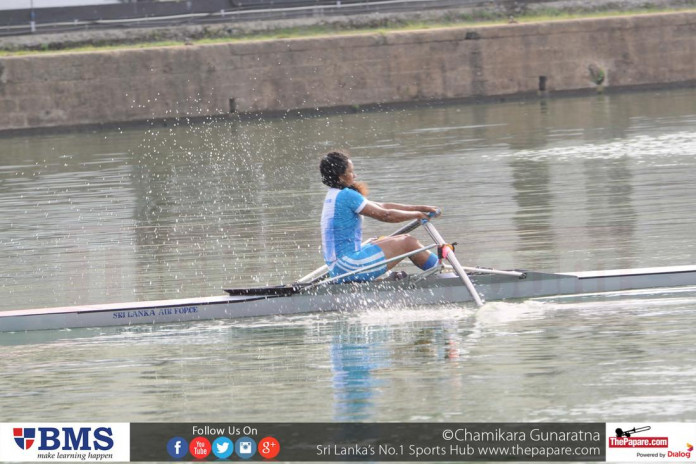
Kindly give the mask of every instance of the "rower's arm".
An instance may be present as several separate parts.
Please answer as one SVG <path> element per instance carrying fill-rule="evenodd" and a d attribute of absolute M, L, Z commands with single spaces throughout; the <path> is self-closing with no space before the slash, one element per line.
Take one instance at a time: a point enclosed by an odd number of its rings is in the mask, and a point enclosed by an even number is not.
<path fill-rule="evenodd" d="M 421 211 L 412 209 L 409 210 L 405 209 L 395 208 L 392 206 L 408 206 L 406 205 L 398 205 L 386 203 L 382 204 L 369 201 L 360 212 L 360 214 L 364 215 L 383 222 L 397 223 L 415 219 L 428 219 L 428 215 Z"/>
<path fill-rule="evenodd" d="M 392 209 L 404 211 L 415 211 L 427 213 L 434 213 L 438 211 L 438 208 L 430 206 L 424 205 L 408 205 L 392 203 L 375 203 L 385 209 Z"/>

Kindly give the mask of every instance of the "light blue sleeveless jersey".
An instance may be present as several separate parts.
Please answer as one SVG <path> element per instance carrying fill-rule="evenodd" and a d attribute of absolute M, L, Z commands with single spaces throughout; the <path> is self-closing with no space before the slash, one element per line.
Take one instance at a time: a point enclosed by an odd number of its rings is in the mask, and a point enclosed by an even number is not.
<path fill-rule="evenodd" d="M 327 193 L 324 203 L 321 220 L 322 240 L 324 260 L 330 266 L 340 257 L 360 250 L 362 239 L 362 217 L 360 213 L 367 203 L 367 199 L 357 191 L 347 188 L 340 190 L 332 187 Z"/>
<path fill-rule="evenodd" d="M 385 261 L 384 253 L 378 245 L 368 244 L 362 247 L 362 217 L 360 213 L 367 203 L 366 198 L 356 191 L 347 188 L 342 190 L 332 188 L 328 192 L 324 203 L 321 222 L 324 259 L 329 268 L 330 277 L 334 277 L 356 271 L 364 267 Z M 370 281 L 387 272 L 387 265 L 384 264 L 344 278 L 338 282 L 353 282 Z"/>
<path fill-rule="evenodd" d="M 353 272 L 369 267 L 369 269 L 343 278 L 338 282 L 363 281 L 370 281 L 387 272 L 386 258 L 383 251 L 379 245 L 372 243 L 362 246 L 362 217 L 360 213 L 369 201 L 357 191 L 347 188 L 341 190 L 332 188 L 328 191 L 324 202 L 321 221 L 322 241 L 324 259 L 329 269 L 330 276 L 334 277 Z M 439 261 L 437 255 L 431 253 L 426 262 L 421 268 L 426 270 L 438 265 Z"/>

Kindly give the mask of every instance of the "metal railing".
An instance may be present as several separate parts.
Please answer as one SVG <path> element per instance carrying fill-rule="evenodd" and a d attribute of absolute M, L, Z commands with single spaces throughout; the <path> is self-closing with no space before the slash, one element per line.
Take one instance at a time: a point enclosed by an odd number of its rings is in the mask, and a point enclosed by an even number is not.
<path fill-rule="evenodd" d="M 243 2 L 239 0 L 222 2 L 230 7 L 206 11 L 186 6 L 196 2 L 157 2 L 149 3 L 175 4 L 168 8 L 152 9 L 136 8 L 131 4 L 85 7 L 51 8 L 32 10 L 14 10 L 8 13 L 0 11 L 0 35 L 16 35 L 51 32 L 61 32 L 88 29 L 99 29 L 133 27 L 159 27 L 192 24 L 307 18 L 337 15 L 353 15 L 371 13 L 387 13 L 417 11 L 432 9 L 443 9 L 501 3 L 505 2 L 490 0 L 248 0 Z M 220 4 L 220 1 L 208 1 L 209 8 Z"/>

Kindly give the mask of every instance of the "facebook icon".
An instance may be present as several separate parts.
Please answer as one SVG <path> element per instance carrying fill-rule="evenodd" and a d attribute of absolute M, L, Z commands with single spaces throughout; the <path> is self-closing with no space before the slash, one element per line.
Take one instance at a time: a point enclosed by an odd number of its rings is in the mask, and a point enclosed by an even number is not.
<path fill-rule="evenodd" d="M 188 444 L 186 440 L 180 437 L 174 437 L 168 441 L 167 446 L 167 450 L 172 458 L 177 459 L 181 459 L 187 454 L 188 450 Z"/>

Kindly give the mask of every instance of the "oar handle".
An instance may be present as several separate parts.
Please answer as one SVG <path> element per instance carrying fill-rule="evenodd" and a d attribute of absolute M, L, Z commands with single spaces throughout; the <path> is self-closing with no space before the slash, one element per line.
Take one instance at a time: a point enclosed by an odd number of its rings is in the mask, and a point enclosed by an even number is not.
<path fill-rule="evenodd" d="M 420 221 L 421 225 L 424 224 L 429 221 L 440 216 L 442 212 L 439 208 L 435 210 L 437 211 L 427 213 L 428 217 L 428 219 L 421 219 Z"/>
<path fill-rule="evenodd" d="M 393 236 L 407 234 L 411 232 L 426 223 L 430 220 L 440 216 L 442 211 L 438 208 L 435 212 L 431 212 L 427 213 L 429 217 L 428 219 L 415 219 L 406 224 L 388 236 Z"/>

